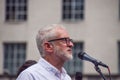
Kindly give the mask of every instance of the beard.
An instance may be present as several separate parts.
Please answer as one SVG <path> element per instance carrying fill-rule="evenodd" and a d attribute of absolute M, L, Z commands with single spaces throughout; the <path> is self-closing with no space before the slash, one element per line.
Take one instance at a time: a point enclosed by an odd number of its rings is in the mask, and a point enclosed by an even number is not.
<path fill-rule="evenodd" d="M 68 52 L 67 53 L 67 49 L 66 51 L 64 50 L 65 51 L 62 50 L 58 47 L 53 47 L 55 48 L 55 52 L 54 52 L 56 55 L 57 56 L 63 60 L 66 61 L 74 59 L 73 58 L 72 53 Z"/>

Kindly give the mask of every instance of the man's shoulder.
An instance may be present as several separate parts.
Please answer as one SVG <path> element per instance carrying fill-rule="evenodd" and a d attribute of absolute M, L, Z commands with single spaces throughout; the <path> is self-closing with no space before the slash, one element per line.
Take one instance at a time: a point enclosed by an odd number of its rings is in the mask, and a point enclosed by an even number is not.
<path fill-rule="evenodd" d="M 35 64 L 27 68 L 25 71 L 30 72 L 39 71 L 43 71 L 45 69 L 38 63 Z"/>
<path fill-rule="evenodd" d="M 39 74 L 40 76 L 41 72 L 45 72 L 45 69 L 37 63 L 29 67 L 23 71 L 22 71 L 20 75 L 27 75 L 29 76 L 32 75 L 30 76 L 34 75 L 38 75 Z"/>

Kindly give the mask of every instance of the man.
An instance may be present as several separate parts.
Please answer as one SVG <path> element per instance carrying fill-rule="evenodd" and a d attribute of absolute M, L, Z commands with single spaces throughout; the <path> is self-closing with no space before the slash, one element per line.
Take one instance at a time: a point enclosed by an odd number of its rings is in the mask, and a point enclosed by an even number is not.
<path fill-rule="evenodd" d="M 71 80 L 70 76 L 68 75 L 63 67 L 64 63 L 69 60 L 72 59 L 72 51 L 73 43 L 71 39 L 70 39 L 68 34 L 65 28 L 61 25 L 56 24 L 52 24 L 52 25 L 44 27 L 45 28 L 40 29 L 38 33 L 36 38 L 37 46 L 41 55 L 41 57 L 37 64 L 34 65 L 28 68 L 22 72 L 21 73 L 18 77 L 17 80 Z"/>

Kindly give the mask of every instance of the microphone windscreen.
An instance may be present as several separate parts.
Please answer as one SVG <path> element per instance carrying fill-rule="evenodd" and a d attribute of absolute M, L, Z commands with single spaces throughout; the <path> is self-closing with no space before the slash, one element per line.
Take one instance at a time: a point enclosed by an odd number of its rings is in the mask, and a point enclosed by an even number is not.
<path fill-rule="evenodd" d="M 82 80 L 82 73 L 80 72 L 76 72 L 75 76 L 75 80 Z"/>
<path fill-rule="evenodd" d="M 86 52 L 81 52 L 83 51 L 79 52 L 78 57 L 81 59 L 83 59 L 83 57 L 85 53 Z"/>

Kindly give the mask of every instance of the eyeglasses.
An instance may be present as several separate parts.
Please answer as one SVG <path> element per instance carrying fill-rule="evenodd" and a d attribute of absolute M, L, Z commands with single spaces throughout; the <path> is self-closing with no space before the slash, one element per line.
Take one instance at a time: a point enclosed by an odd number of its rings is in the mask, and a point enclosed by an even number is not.
<path fill-rule="evenodd" d="M 48 42 L 58 41 L 59 40 L 64 41 L 67 45 L 70 44 L 71 41 L 73 44 L 73 40 L 69 38 L 59 38 L 57 39 L 49 40 Z"/>

